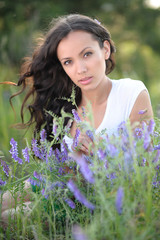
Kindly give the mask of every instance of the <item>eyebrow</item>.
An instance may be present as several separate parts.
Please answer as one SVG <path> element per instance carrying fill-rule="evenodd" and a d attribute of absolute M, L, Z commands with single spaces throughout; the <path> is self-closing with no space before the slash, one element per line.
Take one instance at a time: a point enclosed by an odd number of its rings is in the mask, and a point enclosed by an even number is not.
<path fill-rule="evenodd" d="M 86 47 L 78 54 L 81 55 L 82 55 L 85 50 L 89 48 L 92 48 L 90 47 Z M 65 57 L 67 58 L 63 58 L 59 61 L 66 60 L 67 60 L 71 58 L 72 57 Z"/>

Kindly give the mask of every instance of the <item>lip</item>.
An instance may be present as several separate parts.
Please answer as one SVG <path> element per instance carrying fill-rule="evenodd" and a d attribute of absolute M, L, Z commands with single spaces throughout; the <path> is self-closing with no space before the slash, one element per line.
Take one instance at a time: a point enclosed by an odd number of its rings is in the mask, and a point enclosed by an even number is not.
<path fill-rule="evenodd" d="M 86 77 L 79 80 L 79 81 L 82 85 L 86 85 L 90 83 L 92 81 L 92 77 Z"/>

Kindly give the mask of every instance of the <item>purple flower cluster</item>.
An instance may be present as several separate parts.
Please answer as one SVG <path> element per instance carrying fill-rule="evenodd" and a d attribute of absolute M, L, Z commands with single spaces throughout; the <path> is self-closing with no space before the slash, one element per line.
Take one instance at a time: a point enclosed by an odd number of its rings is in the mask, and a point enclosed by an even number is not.
<path fill-rule="evenodd" d="M 42 146 L 38 147 L 38 144 L 36 139 L 32 139 L 32 144 L 31 142 L 32 146 L 32 150 L 35 156 L 40 159 L 44 161 L 46 160 L 46 155 L 47 153 L 45 147 L 41 145 Z"/>
<path fill-rule="evenodd" d="M 80 130 L 78 127 L 76 130 L 75 138 L 74 136 L 73 143 L 73 149 L 75 149 L 78 145 L 78 141 L 80 134 Z"/>
<path fill-rule="evenodd" d="M 40 133 L 40 140 L 41 142 L 45 142 L 47 136 L 46 131 L 44 128 Z"/>
<path fill-rule="evenodd" d="M 94 184 L 95 180 L 93 174 L 94 173 L 90 170 L 89 165 L 85 159 L 83 154 L 82 156 L 76 155 L 74 155 L 72 156 L 80 167 L 80 170 L 82 174 L 87 181 L 92 184 Z"/>
<path fill-rule="evenodd" d="M 30 149 L 27 147 L 24 149 L 22 149 L 22 153 L 26 163 L 27 161 L 29 163 L 30 162 L 30 158 L 29 153 Z"/>
<path fill-rule="evenodd" d="M 3 181 L 1 178 L 0 181 L 0 186 L 4 186 L 6 183 L 6 181 Z"/>
<path fill-rule="evenodd" d="M 124 192 L 122 187 L 119 187 L 117 191 L 116 199 L 115 206 L 116 204 L 116 209 L 119 215 L 123 214 L 122 213 L 123 201 L 124 196 Z"/>
<path fill-rule="evenodd" d="M 85 206 L 90 209 L 93 210 L 95 209 L 95 206 L 85 198 L 85 197 L 80 191 L 71 179 L 70 179 L 67 184 L 67 185 L 70 190 L 74 195 L 77 200 Z"/>
<path fill-rule="evenodd" d="M 72 233 L 74 240 L 88 240 L 88 238 L 80 226 L 76 225 L 74 225 L 72 229 Z"/>
<path fill-rule="evenodd" d="M 94 141 L 94 135 L 92 131 L 91 130 L 87 130 L 86 133 L 87 136 L 93 141 Z"/>
<path fill-rule="evenodd" d="M 74 119 L 78 124 L 79 122 L 80 124 L 81 120 L 76 110 L 74 109 L 72 109 L 72 113 L 74 117 Z"/>
<path fill-rule="evenodd" d="M 7 175 L 5 176 L 9 177 L 9 171 L 10 171 L 9 167 L 6 163 L 6 162 L 0 159 L 1 165 L 3 169 L 3 172 Z"/>
<path fill-rule="evenodd" d="M 76 207 L 75 203 L 70 199 L 68 198 L 66 198 L 64 199 L 66 203 L 67 203 L 70 208 L 75 209 Z"/>
<path fill-rule="evenodd" d="M 17 163 L 21 164 L 23 163 L 22 159 L 18 157 L 18 153 L 17 142 L 12 138 L 10 142 L 11 148 L 9 152 L 10 152 L 12 157 L 15 161 L 15 162 L 19 162 Z"/>

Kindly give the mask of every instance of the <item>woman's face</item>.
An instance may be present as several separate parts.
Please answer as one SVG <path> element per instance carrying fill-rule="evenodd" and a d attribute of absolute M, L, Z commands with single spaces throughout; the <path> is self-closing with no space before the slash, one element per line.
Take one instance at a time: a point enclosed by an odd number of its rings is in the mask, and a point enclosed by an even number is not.
<path fill-rule="evenodd" d="M 75 84 L 81 88 L 82 92 L 95 89 L 107 79 L 105 73 L 106 67 L 105 60 L 109 58 L 110 54 L 110 45 L 108 41 L 104 41 L 104 45 L 101 49 L 97 40 L 95 40 L 91 34 L 87 32 L 83 31 L 75 31 L 69 33 L 65 38 L 61 40 L 58 46 L 57 50 L 57 54 L 58 58 L 61 63 L 63 68 L 66 73 Z"/>

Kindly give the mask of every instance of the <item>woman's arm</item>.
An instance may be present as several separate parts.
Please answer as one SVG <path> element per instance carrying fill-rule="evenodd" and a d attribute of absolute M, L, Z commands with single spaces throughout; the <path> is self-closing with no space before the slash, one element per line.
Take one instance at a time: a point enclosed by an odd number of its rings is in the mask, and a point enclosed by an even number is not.
<path fill-rule="evenodd" d="M 137 98 L 135 103 L 132 109 L 130 116 L 130 121 L 132 125 L 134 122 L 149 121 L 151 119 L 153 119 L 153 112 L 149 95 L 146 90 L 143 90 L 139 95 Z M 144 110 L 144 112 L 145 113 L 141 114 L 138 113 L 142 110 Z"/>

